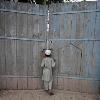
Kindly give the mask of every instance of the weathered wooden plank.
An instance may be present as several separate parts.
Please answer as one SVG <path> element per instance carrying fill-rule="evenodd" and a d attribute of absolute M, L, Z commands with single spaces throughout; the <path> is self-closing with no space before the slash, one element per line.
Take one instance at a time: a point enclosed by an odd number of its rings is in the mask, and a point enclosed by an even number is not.
<path fill-rule="evenodd" d="M 59 44 L 55 41 L 49 41 L 49 50 L 50 48 L 52 53 L 51 56 L 54 60 L 56 64 L 54 68 L 53 69 L 53 80 L 54 78 L 53 84 L 53 88 L 57 88 L 58 77 L 57 79 L 56 76 L 58 76 L 59 72 L 59 66 L 60 68 L 59 64 L 60 66 L 59 57 Z"/>
<path fill-rule="evenodd" d="M 36 59 L 35 61 L 34 58 L 33 53 L 35 53 L 33 50 L 34 47 L 35 49 L 35 42 L 31 41 L 27 41 L 27 49 L 28 47 L 27 52 L 27 76 L 31 76 L 36 75 L 33 73 L 37 71 L 36 70 L 34 71 L 35 66 L 36 62 L 35 63 Z M 34 15 L 28 15 L 28 20 L 26 21 L 28 21 L 27 25 L 28 23 L 27 29 L 28 27 L 28 31 L 26 32 L 28 32 L 27 37 L 30 38 L 36 38 L 35 35 L 36 33 L 34 31 L 34 22 L 35 24 L 34 19 Z M 26 88 L 30 89 L 34 89 L 36 87 L 34 85 L 36 84 L 33 84 L 33 78 L 28 78 L 27 81 L 28 84 L 27 85 L 28 87 Z M 38 7 L 37 6 L 28 4 L 28 12 L 30 12 L 34 13 L 35 9 L 35 6 L 38 10 Z"/>
<path fill-rule="evenodd" d="M 38 44 L 39 43 L 33 42 L 28 42 L 27 44 L 28 48 L 27 53 L 27 68 L 28 66 L 27 71 L 27 75 L 30 76 L 37 76 L 41 74 L 39 73 L 40 71 L 39 72 L 40 67 L 39 69 L 40 65 L 38 63 L 38 59 L 39 61 L 38 57 L 38 46 L 37 48 Z M 39 57 L 40 59 L 40 55 L 39 53 Z M 40 63 L 41 62 L 39 62 L 39 63 Z"/>
<path fill-rule="evenodd" d="M 94 48 L 93 49 L 94 53 L 93 58 L 93 67 L 94 65 L 93 72 L 94 70 L 93 76 L 97 78 L 98 79 L 100 79 L 100 56 L 98 55 L 100 52 L 100 42 L 98 41 L 97 40 L 94 44 Z M 94 89 L 95 90 L 99 92 L 100 92 L 100 81 L 98 81 L 98 84 L 94 81 L 93 87 Z"/>
<path fill-rule="evenodd" d="M 24 76 L 25 75 L 26 77 L 27 73 L 27 42 L 25 41 L 17 41 L 17 52 L 16 65 L 17 66 L 16 70 L 16 74 L 19 75 L 23 75 Z"/>
<path fill-rule="evenodd" d="M 38 50 L 38 43 L 35 42 L 34 46 L 32 50 L 33 50 L 33 71 L 34 75 L 39 75 L 39 72 L 38 67 L 39 69 L 38 62 L 38 55 L 39 57 Z"/>
<path fill-rule="evenodd" d="M 93 77 L 94 70 L 92 69 L 94 69 L 93 66 L 93 57 L 94 53 L 93 55 L 94 42 L 92 41 L 90 42 L 85 42 L 85 46 L 86 48 L 85 52 L 86 56 L 85 55 L 86 63 L 86 70 L 88 74 L 89 77 Z M 85 36 L 84 34 L 85 38 L 94 38 L 95 29 L 95 25 L 96 13 L 94 12 L 95 13 L 92 13 L 88 14 L 90 13 L 84 14 L 84 17 L 85 21 L 86 21 L 84 26 L 85 26 L 84 28 L 85 32 L 84 30 L 85 34 Z M 91 2 L 87 5 L 89 6 L 86 6 L 86 8 L 87 10 L 96 9 L 96 1 L 95 3 Z"/>
<path fill-rule="evenodd" d="M 55 16 L 52 15 L 52 12 L 55 7 L 54 5 L 52 8 L 50 4 L 49 9 L 49 35 L 48 33 L 49 37 L 49 38 L 53 38 L 54 36 L 53 35 L 55 34 L 53 34 L 55 31 L 54 20 L 55 22 Z"/>
<path fill-rule="evenodd" d="M 47 26 L 46 21 L 47 17 L 46 19 L 47 16 L 38 16 L 39 24 L 39 39 L 45 39 L 46 37 L 46 30 Z M 47 14 L 47 6 L 43 5 L 45 6 L 41 5 L 39 5 L 39 13 L 46 14 Z M 38 12 L 38 11 L 37 10 L 37 12 Z"/>
<path fill-rule="evenodd" d="M 1 40 L 0 38 L 0 75 L 5 74 L 5 40 Z M 0 36 L 4 36 L 5 34 L 5 26 L 4 28 L 5 24 L 5 17 L 4 12 L 0 12 Z M 2 86 L 2 78 L 0 76 L 0 89 L 5 88 L 3 87 Z M 2 8 L 4 8 L 4 3 L 2 2 L 0 2 L 0 8 L 4 9 Z"/>
<path fill-rule="evenodd" d="M 87 38 L 93 38 L 94 37 L 95 25 L 96 12 L 92 12 L 94 13 L 90 13 L 84 14 L 84 18 L 86 22 L 85 23 L 85 38 L 89 37 Z M 86 5 L 89 5 L 85 7 L 87 8 L 85 9 L 90 10 L 96 10 L 96 2 L 92 3 L 94 2 L 88 2 L 90 3 Z"/>
<path fill-rule="evenodd" d="M 22 89 L 23 90 L 27 89 L 27 78 L 21 77 L 17 79 L 17 89 Z"/>
<path fill-rule="evenodd" d="M 100 79 L 100 72 L 99 74 L 100 70 L 100 65 L 99 60 L 100 62 L 100 56 L 98 55 L 100 52 L 100 48 L 99 50 L 100 46 L 100 41 L 96 41 L 94 42 L 93 55 L 93 62 L 92 60 L 93 64 L 92 62 L 93 66 L 93 69 L 92 70 L 94 71 L 93 76 L 99 79 Z M 95 21 L 95 27 L 94 34 L 94 38 L 99 39 L 100 39 L 100 34 L 99 31 L 100 33 L 99 29 L 100 30 L 98 26 L 99 26 L 100 22 L 100 12 L 98 12 L 97 14 L 96 12 Z M 97 84 L 94 80 L 93 88 L 95 92 L 96 91 L 100 92 L 100 82 L 98 83 Z M 100 2 L 97 2 L 97 9 L 100 9 Z"/>
<path fill-rule="evenodd" d="M 86 73 L 86 71 L 85 66 L 86 68 L 85 63 L 86 63 L 85 60 L 86 62 L 85 55 L 85 43 L 83 42 L 79 42 L 79 44 L 78 42 L 76 46 L 78 47 L 79 54 L 78 51 L 76 56 L 78 56 L 78 62 L 79 70 L 78 68 L 79 74 L 78 74 L 81 78 L 81 76 L 84 77 Z"/>
<path fill-rule="evenodd" d="M 60 21 L 60 16 L 58 15 L 55 16 L 54 14 L 53 19 L 53 38 L 60 38 L 60 32 L 59 34 L 60 28 L 60 24 L 59 19 Z M 51 24 L 51 26 L 52 26 L 52 25 Z"/>
<path fill-rule="evenodd" d="M 7 77 L 7 89 L 17 89 L 17 78 L 13 78 Z"/>
<path fill-rule="evenodd" d="M 41 89 L 41 85 L 42 81 L 40 78 L 28 78 L 28 89 Z"/>
<path fill-rule="evenodd" d="M 93 87 L 92 84 L 92 80 L 80 80 L 81 90 L 80 89 L 81 92 L 90 93 L 94 93 Z"/>
<path fill-rule="evenodd" d="M 17 37 L 27 37 L 27 14 L 23 14 L 17 13 Z M 17 6 L 17 10 L 20 11 L 27 11 L 27 4 L 22 3 L 18 3 Z"/>
<path fill-rule="evenodd" d="M 83 38 L 85 34 L 84 31 L 84 13 L 82 14 L 77 14 L 76 17 L 76 31 L 75 38 Z"/>
<path fill-rule="evenodd" d="M 0 75 L 6 74 L 6 73 L 5 70 L 6 72 L 5 64 L 6 60 L 5 59 L 5 40 L 1 40 L 0 38 Z"/>
<path fill-rule="evenodd" d="M 6 68 L 6 74 L 8 75 L 12 75 L 16 74 L 16 70 L 15 72 L 16 68 L 16 41 L 12 40 L 5 40 L 5 46 L 6 52 L 5 50 L 6 62 L 6 66 L 5 64 Z M 11 36 L 9 37 L 13 36 L 16 36 L 16 14 L 15 13 L 5 12 L 5 36 Z M 5 2 L 5 9 L 15 9 L 16 11 L 16 4 L 14 3 Z"/>
<path fill-rule="evenodd" d="M 85 42 L 85 57 L 84 55 L 85 59 L 85 74 L 84 72 L 85 75 L 83 76 L 88 77 L 94 77 L 93 74 L 94 73 L 93 68 L 93 42 Z M 90 84 L 89 82 L 88 84 L 89 81 L 87 80 L 86 79 L 83 83 L 83 86 L 86 87 L 87 87 L 85 91 L 86 92 L 87 91 L 88 92 L 92 92 L 92 90 L 91 87 L 92 89 L 91 84 L 92 84 L 90 80 Z M 84 92 L 84 87 L 83 90 Z"/>
<path fill-rule="evenodd" d="M 5 50 L 6 48 L 6 74 L 9 75 L 16 75 L 16 41 L 8 40 L 6 40 L 5 44 L 6 42 L 5 46 L 6 44 Z M 12 60 L 12 58 L 13 58 L 13 59 Z"/>
<path fill-rule="evenodd" d="M 53 12 L 57 11 L 58 8 L 60 10 L 61 8 L 59 8 L 59 6 L 58 7 L 56 7 L 57 5 L 56 4 L 50 5 L 49 9 L 50 9 L 50 22 L 49 23 L 50 25 L 49 26 L 50 26 L 50 34 L 49 35 L 51 38 L 59 38 L 60 37 L 60 33 L 59 32 L 60 31 L 60 22 L 59 21 L 60 20 L 60 16 L 59 15 L 52 15 Z M 53 35 L 53 36 L 50 36 Z M 59 4 L 58 4 L 59 5 Z M 52 34 L 53 33 L 53 34 Z"/>
<path fill-rule="evenodd" d="M 28 15 L 28 34 L 26 35 L 31 36 L 28 38 L 37 38 L 38 40 L 39 34 L 39 16 L 37 15 Z M 38 13 L 39 11 L 39 5 L 31 4 L 32 5 L 28 4 L 28 12 L 34 13 Z"/>
<path fill-rule="evenodd" d="M 56 88 L 63 90 L 65 86 L 64 84 L 64 80 L 61 76 L 61 78 L 58 78 L 58 87 Z"/>
<path fill-rule="evenodd" d="M 27 22 L 28 26 L 27 24 L 28 30 L 27 29 L 28 32 L 27 37 L 30 38 L 36 38 L 35 35 L 36 33 L 34 31 L 35 26 L 34 28 L 35 20 L 34 22 L 35 17 L 34 19 L 35 15 L 27 15 L 28 17 Z M 27 9 L 28 7 L 28 12 L 32 13 L 36 13 L 35 9 L 38 10 L 38 6 L 37 6 L 33 4 L 28 4 L 27 7 L 28 5 Z M 37 10 L 37 12 L 38 12 L 38 11 Z"/>
<path fill-rule="evenodd" d="M 72 18 L 73 15 L 70 14 L 62 14 L 62 15 L 59 15 L 61 19 L 60 19 L 60 38 L 71 38 L 71 35 L 73 30 L 72 28 L 72 25 L 73 25 L 72 21 L 73 21 Z M 66 11 L 66 12 L 71 10 L 72 4 L 69 3 L 69 4 L 67 4 L 67 6 L 65 6 L 64 4 L 61 5 L 62 7 L 61 7 L 61 11 Z M 74 27 L 76 27 L 74 26 Z M 70 6 L 69 6 L 70 5 Z"/>
<path fill-rule="evenodd" d="M 100 59 L 100 56 L 98 55 L 100 52 L 100 45 L 99 41 L 98 41 L 94 43 L 94 65 L 95 71 L 94 76 L 98 78 L 99 79 L 100 79 L 100 75 L 99 70 L 100 72 L 100 66 L 99 68 L 100 64 L 100 61 L 99 63 Z"/>
<path fill-rule="evenodd" d="M 0 11 L 0 36 L 4 36 L 5 28 L 5 16 L 4 12 Z M 4 3 L 2 2 L 0 2 L 0 8 L 3 9 L 4 9 Z"/>
<path fill-rule="evenodd" d="M 17 41 L 17 52 L 16 50 L 17 54 L 16 60 L 17 64 L 16 62 L 17 67 L 16 71 L 17 75 L 22 76 L 28 76 L 27 75 L 27 68 L 28 70 L 27 61 L 27 55 L 28 45 L 27 41 Z M 27 14 L 21 14 L 17 13 L 17 37 L 23 37 L 21 38 L 26 37 L 28 36 L 28 32 L 27 34 L 28 30 L 27 26 L 28 28 L 27 24 L 28 25 L 27 23 L 27 18 L 28 20 Z M 27 78 L 23 78 L 23 77 L 22 78 L 18 78 L 18 89 L 27 89 Z M 27 11 L 27 4 L 22 3 L 18 3 L 17 6 L 17 10 L 20 11 Z"/>
<path fill-rule="evenodd" d="M 7 78 L 3 77 L 0 78 L 1 82 L 1 88 L 2 90 L 7 89 Z"/>
<path fill-rule="evenodd" d="M 27 75 L 27 41 L 17 41 L 17 71 L 18 75 Z M 25 14 L 26 15 L 22 14 L 17 14 L 17 37 L 26 37 L 27 35 L 27 15 Z M 24 10 L 27 11 L 27 6 L 28 5 L 24 4 L 19 3 L 17 6 L 17 10 L 20 11 Z"/>
<path fill-rule="evenodd" d="M 49 41 L 49 50 L 50 48 L 52 53 L 51 56 L 54 60 L 56 64 L 54 69 L 53 70 L 54 77 L 57 75 L 59 70 L 58 71 L 59 67 L 59 44 L 55 41 Z"/>
<path fill-rule="evenodd" d="M 99 29 L 100 21 L 100 12 L 97 12 L 96 15 L 96 21 L 95 30 L 95 34 L 94 38 L 99 39 L 100 39 L 100 27 Z M 97 9 L 99 9 L 100 11 L 100 2 L 97 2 Z"/>
<path fill-rule="evenodd" d="M 41 70 L 42 72 L 41 64 L 42 60 L 44 57 L 44 51 L 46 48 L 46 43 L 44 42 L 38 42 L 38 53 L 37 51 L 38 55 L 38 74 L 40 77 L 42 73 Z"/>
<path fill-rule="evenodd" d="M 16 36 L 16 22 L 17 24 L 16 19 L 16 14 L 14 13 L 9 12 L 5 12 L 5 32 L 6 36 Z M 5 2 L 5 9 L 14 10 L 16 10 L 17 5 L 15 3 L 11 2 L 12 3 L 9 2 Z"/>
<path fill-rule="evenodd" d="M 65 74 L 69 76 L 69 75 L 73 76 L 81 74 L 80 73 L 80 59 L 81 61 L 80 57 L 81 53 L 80 51 L 76 46 L 76 45 L 71 43 L 71 44 L 67 42 L 62 42 L 62 46 L 60 46 L 59 53 L 60 57 L 59 55 L 60 72 L 61 73 Z"/>
<path fill-rule="evenodd" d="M 54 89 L 58 89 L 58 78 L 54 76 L 53 80 L 53 84 L 52 88 Z"/>
<path fill-rule="evenodd" d="M 27 52 L 27 75 L 30 76 L 34 75 L 33 72 L 34 74 L 34 70 L 33 70 L 35 66 L 33 65 L 34 63 L 33 52 L 34 44 L 36 43 L 32 42 L 29 41 L 27 44 L 28 49 Z"/>
<path fill-rule="evenodd" d="M 0 75 L 5 74 L 5 40 L 1 40 L 0 38 L 0 51 L 1 49 L 0 54 L 0 74 L 2 74 Z M 0 36 L 5 36 L 5 13 L 1 11 L 0 14 Z M 4 2 L 0 2 L 0 8 L 3 9 L 5 8 L 5 3 Z"/>
<path fill-rule="evenodd" d="M 80 92 L 81 87 L 80 86 L 80 81 L 76 79 L 74 79 L 64 78 L 64 90 L 76 92 Z"/>
<path fill-rule="evenodd" d="M 95 80 L 94 82 L 94 80 L 90 83 L 93 83 L 91 85 L 92 89 L 92 93 L 97 94 L 99 94 L 100 92 L 100 81 L 99 80 Z M 99 74 L 99 76 L 100 76 L 100 75 Z"/>
<path fill-rule="evenodd" d="M 28 68 L 28 75 L 35 75 L 35 76 L 39 75 L 38 68 L 39 68 L 38 63 L 38 42 L 31 42 L 28 44 L 30 44 L 28 53 L 29 55 L 28 56 L 29 58 L 29 62 L 30 64 Z M 32 27 L 31 25 L 32 28 L 29 27 L 31 26 L 28 26 L 29 32 L 28 30 L 29 35 L 30 33 L 32 37 L 30 38 L 38 39 L 39 37 L 40 30 L 39 29 L 39 16 L 35 15 L 31 16 L 27 16 L 31 19 L 29 20 L 28 18 L 28 22 L 30 25 L 30 21 L 32 21 Z M 39 11 L 39 5 L 29 5 L 32 7 L 29 7 L 30 11 L 33 13 L 38 13 Z"/>

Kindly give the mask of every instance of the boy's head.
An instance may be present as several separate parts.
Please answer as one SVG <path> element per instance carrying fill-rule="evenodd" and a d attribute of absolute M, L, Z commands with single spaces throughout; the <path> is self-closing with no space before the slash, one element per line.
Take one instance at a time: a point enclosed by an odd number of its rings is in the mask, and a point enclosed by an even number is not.
<path fill-rule="evenodd" d="M 46 51 L 45 49 L 45 55 L 48 57 L 50 57 L 51 53 L 51 50 L 47 49 Z"/>

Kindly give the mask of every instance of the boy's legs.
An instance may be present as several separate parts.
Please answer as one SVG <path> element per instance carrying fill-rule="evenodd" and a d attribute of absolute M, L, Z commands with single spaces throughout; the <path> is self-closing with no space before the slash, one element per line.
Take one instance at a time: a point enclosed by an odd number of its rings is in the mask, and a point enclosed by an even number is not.
<path fill-rule="evenodd" d="M 52 81 L 53 83 L 52 79 L 49 83 L 49 93 L 50 95 L 54 95 L 54 93 L 52 91 Z"/>
<path fill-rule="evenodd" d="M 49 90 L 48 86 L 48 82 L 46 81 L 44 81 L 44 90 L 47 91 Z"/>
<path fill-rule="evenodd" d="M 55 95 L 54 94 L 52 91 L 52 81 L 53 83 L 52 79 L 50 82 L 46 81 L 44 81 L 44 90 L 51 95 Z"/>

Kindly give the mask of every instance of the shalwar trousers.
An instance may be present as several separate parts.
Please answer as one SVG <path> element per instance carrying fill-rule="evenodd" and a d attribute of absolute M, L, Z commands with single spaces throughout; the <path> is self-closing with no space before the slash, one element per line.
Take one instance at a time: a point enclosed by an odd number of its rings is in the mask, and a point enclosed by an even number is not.
<path fill-rule="evenodd" d="M 44 89 L 47 90 L 51 90 L 52 88 L 52 82 L 54 81 L 50 80 L 52 81 L 44 81 Z"/>

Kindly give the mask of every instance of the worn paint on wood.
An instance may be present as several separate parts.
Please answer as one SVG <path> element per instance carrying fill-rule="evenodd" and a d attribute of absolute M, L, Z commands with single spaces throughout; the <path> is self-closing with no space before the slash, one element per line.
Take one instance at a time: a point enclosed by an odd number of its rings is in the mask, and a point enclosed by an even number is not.
<path fill-rule="evenodd" d="M 62 12 L 76 11 L 93 10 L 100 9 L 100 2 L 82 2 L 78 3 L 55 4 L 50 5 L 50 32 L 48 33 L 49 39 L 57 39 L 60 41 L 53 41 L 55 40 L 49 41 L 50 50 L 51 48 L 52 52 L 52 56 L 55 60 L 56 62 L 56 66 L 54 69 L 54 83 L 53 87 L 55 88 L 69 90 L 71 91 L 90 92 L 94 90 L 95 92 L 98 91 L 100 75 L 99 72 L 99 67 L 100 63 L 99 62 L 100 58 L 98 54 L 100 53 L 99 45 L 99 41 L 61 41 L 58 39 L 88 39 L 86 38 L 93 39 L 99 39 L 100 37 L 99 32 L 100 20 L 100 12 L 82 13 L 74 13 L 57 15 L 53 15 L 53 13 Z M 43 52 L 46 47 L 46 43 L 45 42 L 27 41 L 16 40 L 0 39 L 0 65 L 1 85 L 0 87 L 3 89 L 38 89 L 42 88 L 41 78 L 41 74 L 42 74 L 40 66 L 41 64 L 41 60 L 42 60 L 44 56 Z M 46 19 L 47 21 L 46 16 L 33 15 L 17 13 L 7 12 L 0 11 L 0 36 L 5 36 L 36 39 L 38 40 L 41 39 L 45 40 L 47 38 L 46 27 Z M 21 11 L 36 13 L 46 14 L 47 15 L 47 6 L 31 4 L 20 3 L 16 4 L 12 2 L 0 2 L 0 8 L 5 9 Z M 70 79 L 67 77 L 75 77 L 77 78 L 76 79 Z M 82 77 L 86 77 L 86 79 L 77 79 Z M 93 80 L 92 81 L 88 80 L 88 78 L 92 78 Z M 10 75 L 14 76 L 13 78 L 8 76 L 10 76 Z M 65 76 L 59 78 L 58 76 Z M 93 79 L 96 77 L 97 81 Z M 4 76 L 2 75 L 6 75 L 6 77 Z M 76 85 L 76 87 L 73 86 Z"/>

